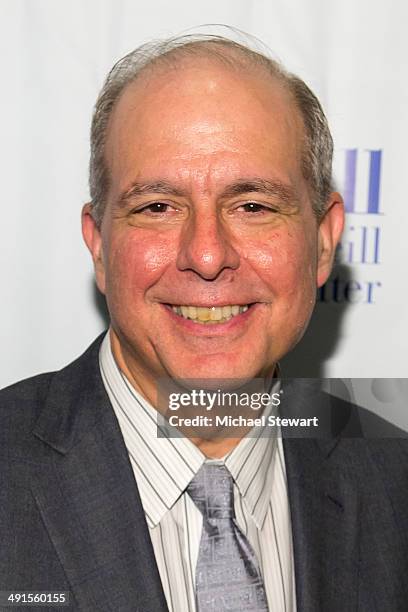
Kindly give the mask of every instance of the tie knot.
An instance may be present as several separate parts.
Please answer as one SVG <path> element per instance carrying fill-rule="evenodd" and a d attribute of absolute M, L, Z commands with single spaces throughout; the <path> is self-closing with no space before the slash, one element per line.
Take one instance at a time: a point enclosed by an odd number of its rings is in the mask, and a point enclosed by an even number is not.
<path fill-rule="evenodd" d="M 233 478 L 225 466 L 220 464 L 204 463 L 200 469 L 187 487 L 187 491 L 194 502 L 206 519 L 234 519 Z"/>

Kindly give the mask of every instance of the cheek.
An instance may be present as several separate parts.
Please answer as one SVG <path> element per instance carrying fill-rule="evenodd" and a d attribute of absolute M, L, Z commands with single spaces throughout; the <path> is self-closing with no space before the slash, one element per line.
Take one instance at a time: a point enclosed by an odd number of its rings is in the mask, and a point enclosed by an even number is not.
<path fill-rule="evenodd" d="M 167 237 L 160 238 L 157 234 L 132 231 L 134 232 L 123 234 L 111 241 L 107 253 L 108 268 L 107 281 L 107 296 L 125 303 L 124 297 L 129 296 L 143 298 L 145 294 L 160 278 L 172 259 L 172 249 Z"/>
<path fill-rule="evenodd" d="M 282 297 L 293 299 L 307 294 L 314 295 L 316 283 L 316 244 L 308 238 L 305 232 L 295 231 L 276 232 L 264 241 L 254 241 L 247 246 L 244 257 L 263 282 L 268 285 L 274 294 L 275 298 Z"/>

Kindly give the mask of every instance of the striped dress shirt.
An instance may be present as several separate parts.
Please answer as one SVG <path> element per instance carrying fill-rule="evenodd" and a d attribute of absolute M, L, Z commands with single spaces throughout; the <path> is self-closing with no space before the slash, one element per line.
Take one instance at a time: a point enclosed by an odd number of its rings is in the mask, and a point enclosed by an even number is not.
<path fill-rule="evenodd" d="M 103 381 L 120 426 L 138 487 L 168 607 L 170 612 L 196 612 L 195 595 L 195 573 L 202 528 L 202 515 L 186 491 L 188 485 L 206 459 L 205 455 L 186 437 L 157 437 L 157 412 L 134 388 L 119 369 L 112 354 L 108 332 L 100 348 L 100 367 Z M 264 581 L 269 608 L 275 612 L 296 612 L 294 569 L 290 517 L 282 442 L 280 437 L 245 437 L 222 460 L 234 479 L 234 504 L 237 523 L 250 542 L 256 554 Z"/>

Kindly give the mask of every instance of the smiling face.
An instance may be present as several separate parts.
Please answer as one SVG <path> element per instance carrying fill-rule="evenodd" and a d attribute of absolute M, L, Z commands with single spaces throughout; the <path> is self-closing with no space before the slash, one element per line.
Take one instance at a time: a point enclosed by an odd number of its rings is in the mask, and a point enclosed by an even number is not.
<path fill-rule="evenodd" d="M 94 259 L 98 286 L 106 296 L 112 324 L 112 346 L 118 363 L 148 398 L 152 396 L 156 377 L 191 378 L 249 378 L 271 374 L 277 361 L 299 341 L 313 311 L 316 287 L 326 281 L 342 223 L 341 197 L 332 193 L 325 219 L 319 224 L 313 215 L 309 190 L 301 169 L 303 122 L 287 90 L 274 79 L 254 69 L 249 75 L 206 59 L 194 58 L 194 63 L 184 62 L 181 69 L 145 74 L 125 89 L 112 114 L 105 157 L 111 174 L 111 186 L 101 228 L 97 228 L 87 206 L 83 212 L 83 233 Z"/>

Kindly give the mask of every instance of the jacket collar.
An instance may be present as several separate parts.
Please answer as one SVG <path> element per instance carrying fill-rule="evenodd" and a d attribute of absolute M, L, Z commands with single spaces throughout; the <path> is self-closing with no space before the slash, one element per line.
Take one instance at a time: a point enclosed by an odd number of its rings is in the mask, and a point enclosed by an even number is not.
<path fill-rule="evenodd" d="M 283 415 L 288 417 L 315 416 L 319 419 L 319 428 L 306 428 L 300 431 L 286 428 L 282 431 L 291 515 L 296 582 L 297 612 L 313 612 L 317 610 L 356 610 L 358 605 L 358 582 L 360 511 L 360 499 L 355 485 L 346 467 L 347 459 L 341 440 L 345 437 L 361 437 L 361 429 L 357 413 L 353 406 L 321 391 L 319 381 L 297 379 L 292 381 L 283 404 Z"/>
<path fill-rule="evenodd" d="M 47 444 L 63 455 L 67 453 L 91 430 L 107 411 L 111 410 L 109 400 L 105 391 L 100 374 L 98 356 L 100 347 L 105 333 L 104 331 L 91 345 L 83 355 L 63 369 L 54 374 L 45 400 L 43 409 L 33 429 L 33 434 Z"/>

